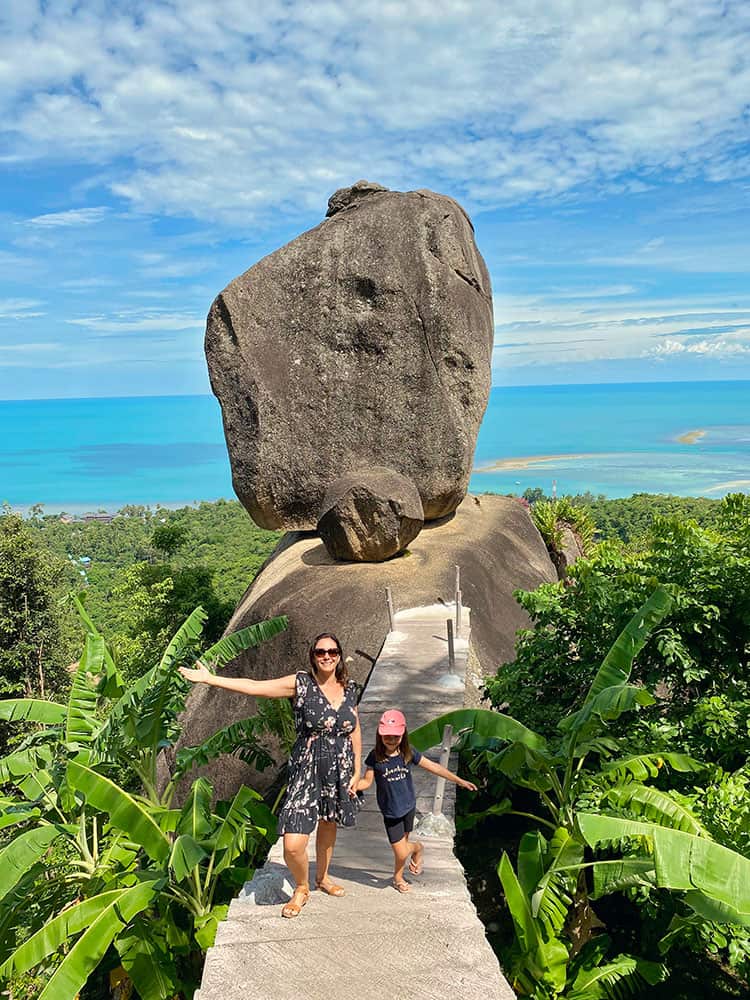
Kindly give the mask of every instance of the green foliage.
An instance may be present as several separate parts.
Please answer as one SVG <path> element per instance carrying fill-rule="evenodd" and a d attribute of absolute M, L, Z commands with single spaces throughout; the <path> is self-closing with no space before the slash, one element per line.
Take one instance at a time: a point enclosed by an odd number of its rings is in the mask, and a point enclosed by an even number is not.
<path fill-rule="evenodd" d="M 543 585 L 533 592 L 520 592 L 517 596 L 536 626 L 519 633 L 515 661 L 504 666 L 486 687 L 494 705 L 503 705 L 542 733 L 552 732 L 560 712 L 579 702 L 592 679 L 593 664 L 598 663 L 624 625 L 658 583 L 668 588 L 674 606 L 639 656 L 634 679 L 657 692 L 658 708 L 639 723 L 646 748 L 658 749 L 678 743 L 687 751 L 730 767 L 742 764 L 750 748 L 750 594 L 746 582 L 750 575 L 750 498 L 736 494 L 718 504 L 715 526 L 707 529 L 680 519 L 654 519 L 647 549 L 631 553 L 612 541 L 600 544 L 592 554 L 573 565 L 565 582 Z"/>
<path fill-rule="evenodd" d="M 257 528 L 237 501 L 219 501 L 173 511 L 140 507 L 124 507 L 111 522 L 62 522 L 56 516 L 37 517 L 23 526 L 44 558 L 54 561 L 64 590 L 86 586 L 88 610 L 97 621 L 106 621 L 109 643 L 122 674 L 131 679 L 139 676 L 143 662 L 153 662 L 176 629 L 198 603 L 208 615 L 203 631 L 210 640 L 219 638 L 235 606 L 278 541 L 279 533 Z M 71 618 L 62 612 L 66 634 L 71 632 Z"/>
<path fill-rule="evenodd" d="M 410 734 L 414 746 L 421 750 L 433 744 L 446 723 L 473 733 L 463 744 L 479 751 L 471 767 L 499 802 L 491 804 L 487 811 L 521 815 L 553 833 L 548 842 L 537 829 L 520 838 L 516 873 L 507 854 L 500 861 L 499 874 L 515 928 L 515 945 L 507 959 L 519 994 L 538 998 L 619 996 L 635 982 L 657 983 L 664 974 L 662 966 L 627 955 L 607 957 L 608 948 L 591 935 L 597 922 L 590 900 L 613 892 L 667 890 L 676 894 L 681 907 L 714 924 L 750 925 L 750 859 L 714 840 L 684 797 L 649 782 L 657 779 L 663 787 L 665 771 L 687 774 L 700 771 L 702 766 L 684 753 L 634 753 L 631 740 L 613 731 L 620 717 L 654 701 L 646 689 L 631 683 L 634 657 L 647 651 L 649 639 L 673 613 L 674 598 L 663 588 L 657 588 L 632 616 L 606 652 L 598 668 L 587 668 L 588 688 L 581 695 L 581 707 L 558 720 L 557 732 L 544 739 L 504 715 L 481 709 L 452 712 Z M 509 785 L 531 790 L 538 798 L 537 812 L 514 808 L 506 793 Z M 594 849 L 594 861 L 584 861 L 585 848 Z"/>
<path fill-rule="evenodd" d="M 564 497 L 552 500 L 538 500 L 532 507 L 531 516 L 543 539 L 557 568 L 562 568 L 561 558 L 566 544 L 566 532 L 570 532 L 584 554 L 590 551 L 594 542 L 594 523 L 587 509 L 574 503 L 570 497 Z"/>
<path fill-rule="evenodd" d="M 10 838 L 0 853 L 0 979 L 17 983 L 35 969 L 37 994 L 47 1000 L 72 1000 L 114 947 L 139 996 L 145 1000 L 166 1000 L 178 993 L 189 998 L 197 985 L 198 957 L 210 946 L 239 880 L 250 875 L 256 855 L 275 837 L 275 817 L 256 792 L 243 787 L 231 803 L 212 805 L 213 789 L 205 779 L 197 779 L 181 809 L 172 808 L 174 781 L 159 796 L 155 782 L 156 755 L 179 736 L 178 720 L 189 686 L 176 667 L 199 658 L 204 611 L 199 607 L 181 625 L 154 666 L 126 688 L 122 685 L 113 656 L 82 603 L 77 606 L 87 630 L 85 649 L 72 684 L 67 706 L 36 700 L 0 703 L 0 718 L 35 721 L 46 728 L 30 733 L 15 752 L 0 761 L 0 773 L 16 791 L 0 803 L 0 823 Z M 212 644 L 202 655 L 217 666 L 286 628 L 283 617 L 251 626 Z M 142 794 L 123 788 L 115 777 L 127 764 L 142 778 Z"/>
<path fill-rule="evenodd" d="M 68 681 L 66 667 L 71 658 L 71 635 L 58 602 L 58 578 L 63 571 L 63 563 L 41 545 L 33 526 L 5 508 L 0 514 L 0 694 L 42 698 L 66 690 Z M 0 745 L 4 746 L 5 726 L 0 731 Z"/>

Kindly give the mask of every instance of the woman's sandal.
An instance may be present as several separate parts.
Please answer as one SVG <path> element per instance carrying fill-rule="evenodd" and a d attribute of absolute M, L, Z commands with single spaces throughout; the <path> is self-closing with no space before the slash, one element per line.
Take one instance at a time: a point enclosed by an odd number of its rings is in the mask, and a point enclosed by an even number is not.
<path fill-rule="evenodd" d="M 398 881 L 393 880 L 392 883 L 393 887 L 400 893 L 405 893 L 411 890 L 411 885 L 404 880 Z"/>
<path fill-rule="evenodd" d="M 310 894 L 309 889 L 297 887 L 294 891 L 290 900 L 282 909 L 281 914 L 283 918 L 292 918 L 298 916 L 302 908 L 308 901 Z M 297 903 L 295 900 L 299 900 Z"/>
<path fill-rule="evenodd" d="M 326 894 L 335 897 L 341 897 L 345 895 L 345 889 L 341 886 L 324 879 L 325 880 L 315 882 L 315 887 Z"/>

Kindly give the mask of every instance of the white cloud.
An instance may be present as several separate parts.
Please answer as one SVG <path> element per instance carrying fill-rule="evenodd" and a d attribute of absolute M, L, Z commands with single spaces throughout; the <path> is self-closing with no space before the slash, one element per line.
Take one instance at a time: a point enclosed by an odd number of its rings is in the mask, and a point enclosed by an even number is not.
<path fill-rule="evenodd" d="M 502 6 L 488 0 L 409 0 L 400 4 L 366 0 L 355 9 L 343 0 L 311 4 L 271 0 L 262 7 L 237 0 L 135 0 L 126 5 L 84 4 L 12 5 L 0 47 L 0 107 L 8 156 L 17 161 L 42 157 L 89 162 L 121 197 L 148 212 L 190 213 L 241 227 L 275 213 L 320 211 L 333 188 L 364 175 L 396 188 L 429 185 L 449 190 L 476 208 L 559 194 L 590 183 L 623 191 L 646 184 L 661 171 L 720 180 L 750 174 L 748 157 L 740 152 L 749 137 L 750 29 L 746 5 L 740 3 L 612 0 L 604 8 L 590 0 L 510 0 Z"/>
<path fill-rule="evenodd" d="M 185 314 L 162 312 L 154 313 L 141 316 L 137 309 L 133 314 L 120 313 L 114 317 L 98 316 L 85 317 L 65 320 L 68 324 L 78 326 L 99 334 L 112 335 L 143 334 L 203 330 L 205 326 L 205 317 L 192 314 Z"/>
<path fill-rule="evenodd" d="M 577 363 L 650 358 L 661 359 L 679 353 L 719 358 L 750 353 L 750 298 L 730 307 L 725 306 L 720 297 L 708 296 L 691 301 L 688 308 L 684 302 L 636 300 L 625 303 L 608 296 L 579 302 L 571 292 L 562 289 L 544 296 L 497 295 L 495 301 L 495 368 L 500 369 L 570 362 L 572 354 Z"/>
<path fill-rule="evenodd" d="M 86 226 L 101 222 L 109 210 L 105 207 L 91 207 L 87 208 L 72 209 L 62 212 L 39 215 L 26 220 L 27 224 L 42 228 L 53 228 Z"/>
<path fill-rule="evenodd" d="M 44 312 L 38 310 L 38 307 L 43 304 L 39 301 L 31 299 L 11 298 L 6 299 L 0 299 L 0 320 L 21 320 L 39 317 L 44 315 Z"/>
<path fill-rule="evenodd" d="M 686 343 L 678 340 L 668 339 L 644 352 L 644 356 L 659 359 L 685 354 L 692 354 L 706 357 L 729 358 L 750 354 L 750 344 L 746 344 L 735 341 L 729 341 L 723 338 L 715 340 L 704 340 Z"/>

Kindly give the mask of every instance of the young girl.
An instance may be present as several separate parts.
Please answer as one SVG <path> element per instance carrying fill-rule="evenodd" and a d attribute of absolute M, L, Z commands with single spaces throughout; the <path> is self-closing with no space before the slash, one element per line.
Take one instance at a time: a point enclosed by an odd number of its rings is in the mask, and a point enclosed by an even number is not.
<path fill-rule="evenodd" d="M 379 721 L 375 748 L 365 760 L 366 772 L 355 787 L 358 792 L 369 788 L 375 779 L 377 803 L 383 815 L 387 835 L 394 853 L 395 862 L 393 885 L 400 892 L 408 892 L 412 886 L 403 878 L 404 867 L 409 857 L 409 871 L 415 875 L 421 874 L 423 846 L 421 842 L 408 840 L 413 829 L 416 806 L 416 798 L 410 768 L 415 765 L 475 792 L 476 786 L 423 756 L 420 752 L 410 747 L 405 718 L 402 712 L 393 709 L 384 712 Z"/>

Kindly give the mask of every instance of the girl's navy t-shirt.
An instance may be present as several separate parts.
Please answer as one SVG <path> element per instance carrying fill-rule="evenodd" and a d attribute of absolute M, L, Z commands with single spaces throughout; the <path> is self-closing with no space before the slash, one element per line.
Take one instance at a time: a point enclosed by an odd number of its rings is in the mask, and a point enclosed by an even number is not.
<path fill-rule="evenodd" d="M 376 759 L 374 749 L 369 753 L 365 761 L 365 766 L 374 770 L 377 803 L 379 808 L 385 817 L 392 818 L 402 817 L 416 807 L 416 798 L 410 771 L 410 767 L 419 764 L 422 754 L 413 748 L 411 762 L 407 765 L 401 752 L 382 761 Z"/>

